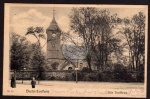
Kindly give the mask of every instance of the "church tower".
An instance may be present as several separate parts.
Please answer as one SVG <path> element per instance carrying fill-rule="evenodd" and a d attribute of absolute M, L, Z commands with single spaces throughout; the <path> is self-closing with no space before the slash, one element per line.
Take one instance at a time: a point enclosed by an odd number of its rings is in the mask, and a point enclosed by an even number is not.
<path fill-rule="evenodd" d="M 49 27 L 48 27 L 46 31 L 47 37 L 47 59 L 50 60 L 50 64 L 57 63 L 55 62 L 59 63 L 59 59 L 61 56 L 61 43 L 60 42 L 61 30 L 58 25 L 55 19 L 55 10 L 53 10 L 53 18 L 51 22 Z"/>

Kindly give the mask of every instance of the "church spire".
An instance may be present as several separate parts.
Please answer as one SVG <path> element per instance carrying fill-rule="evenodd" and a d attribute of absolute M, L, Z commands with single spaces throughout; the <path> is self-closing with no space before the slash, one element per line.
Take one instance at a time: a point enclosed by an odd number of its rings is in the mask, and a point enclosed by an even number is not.
<path fill-rule="evenodd" d="M 57 30 L 61 31 L 55 19 L 55 10 L 53 6 L 53 18 L 50 24 L 50 26 L 46 29 L 49 30 Z"/>
<path fill-rule="evenodd" d="M 55 19 L 55 9 L 53 7 L 53 19 Z"/>

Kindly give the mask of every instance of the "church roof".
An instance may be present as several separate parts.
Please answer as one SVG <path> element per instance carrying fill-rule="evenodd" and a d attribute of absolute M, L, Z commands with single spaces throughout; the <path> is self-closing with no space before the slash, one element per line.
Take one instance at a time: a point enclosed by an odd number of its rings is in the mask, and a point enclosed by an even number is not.
<path fill-rule="evenodd" d="M 46 29 L 49 30 L 54 30 L 55 31 L 56 30 L 61 31 L 61 30 L 58 25 L 54 17 L 53 18 L 53 19 L 50 24 L 50 26 Z"/>

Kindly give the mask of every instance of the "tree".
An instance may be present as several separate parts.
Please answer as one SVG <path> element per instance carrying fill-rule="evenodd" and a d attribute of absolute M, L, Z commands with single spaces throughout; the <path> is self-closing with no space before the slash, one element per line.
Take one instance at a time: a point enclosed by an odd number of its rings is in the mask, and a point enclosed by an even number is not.
<path fill-rule="evenodd" d="M 108 10 L 99 10 L 95 8 L 92 8 L 88 7 L 86 8 L 73 8 L 70 17 L 70 26 L 72 30 L 77 33 L 83 38 L 88 48 L 88 53 L 86 58 L 88 65 L 91 71 L 91 63 L 92 59 L 96 60 L 97 62 L 97 66 L 98 70 L 99 70 L 101 66 L 101 70 L 105 69 L 104 68 L 108 63 L 108 57 L 110 54 L 112 50 L 111 48 L 110 50 L 110 45 L 115 44 L 117 44 L 118 41 L 120 42 L 120 40 L 118 40 L 117 42 L 117 37 L 115 41 L 112 33 L 112 28 L 114 27 L 114 23 L 112 22 L 116 21 L 114 19 L 115 14 L 111 16 Z M 122 19 L 118 18 L 116 19 L 120 20 Z M 119 21 L 118 21 L 116 22 L 121 22 Z M 120 47 L 116 48 L 119 49 L 119 48 Z M 115 48 L 114 46 L 113 48 Z"/>
<path fill-rule="evenodd" d="M 39 44 L 35 46 L 38 47 L 32 51 L 35 51 L 33 52 L 37 54 L 33 54 L 35 55 L 33 56 L 37 58 L 34 59 L 38 61 L 40 59 L 38 57 L 41 57 L 42 53 L 40 39 L 43 38 L 41 39 L 46 39 L 44 33 L 43 35 L 44 31 L 43 27 L 34 27 L 36 28 L 32 27 L 29 27 L 27 30 L 26 36 L 27 35 L 33 35 L 37 40 L 37 44 Z M 40 81 L 40 77 L 41 73 L 40 75 L 41 71 L 40 72 L 41 68 L 41 65 L 37 63 L 35 66 L 38 66 L 39 75 L 38 78 Z M 38 51 L 38 55 L 37 53 Z M 34 46 L 34 45 L 33 44 L 33 46 Z M 39 84 L 39 81 L 38 82 Z"/>
<path fill-rule="evenodd" d="M 88 48 L 90 48 L 92 43 L 91 39 L 92 40 L 93 25 L 92 24 L 94 22 L 92 22 L 95 17 L 96 11 L 96 9 L 95 8 L 91 8 L 87 7 L 89 8 L 74 8 L 73 7 L 72 12 L 70 16 L 70 23 L 71 23 L 70 25 L 71 29 L 78 33 L 80 37 L 81 36 L 82 37 Z M 91 58 L 92 60 L 91 54 L 91 50 L 89 50 L 86 58 L 90 71 L 91 69 L 92 71 L 91 66 Z M 89 24 L 90 22 L 91 24 Z"/>
<path fill-rule="evenodd" d="M 39 43 L 39 48 L 41 46 L 40 39 L 43 38 L 41 39 L 46 39 L 44 33 L 43 35 L 44 31 L 43 27 L 34 27 L 36 28 L 32 27 L 29 27 L 27 30 L 26 36 L 27 35 L 33 35 L 37 40 L 38 45 Z"/>
<path fill-rule="evenodd" d="M 42 78 L 42 73 L 44 69 L 43 67 L 45 66 L 45 60 L 46 60 L 43 52 L 39 50 L 37 50 L 39 47 L 39 45 L 35 43 L 31 45 L 31 49 L 32 53 L 30 55 L 30 64 L 31 68 L 37 71 L 38 75 L 38 83 L 40 78 L 41 80 Z"/>
<path fill-rule="evenodd" d="M 93 42 L 91 43 L 95 45 L 94 46 L 92 49 L 95 54 L 94 55 L 96 56 L 97 64 L 98 71 L 100 68 L 101 67 L 102 72 L 108 64 L 109 60 L 109 58 L 108 58 L 112 52 L 118 53 L 119 52 L 121 54 L 122 49 L 119 43 L 122 41 L 118 38 L 115 38 L 115 35 L 119 33 L 120 32 L 118 32 L 114 34 L 112 33 L 112 29 L 114 29 L 115 23 L 114 25 L 115 19 L 111 16 L 116 16 L 116 14 L 114 15 L 110 15 L 110 14 L 109 10 L 102 10 L 98 11 L 98 14 L 94 21 L 94 25 L 93 23 L 94 29 L 94 36 L 92 40 Z"/>
<path fill-rule="evenodd" d="M 138 12 L 140 13 L 134 15 L 131 19 L 124 19 L 125 28 L 123 30 L 123 34 L 125 35 L 127 42 L 127 43 L 129 47 L 129 54 L 132 65 L 131 63 L 131 70 L 137 70 L 137 71 L 139 70 L 141 65 L 145 66 L 144 65 L 144 60 L 145 54 L 144 50 L 145 44 L 145 16 L 142 12 Z"/>
<path fill-rule="evenodd" d="M 10 68 L 12 71 L 13 69 L 15 74 L 17 72 L 14 71 L 20 71 L 21 70 L 25 68 L 32 69 L 34 69 L 38 71 L 38 78 L 41 78 L 42 73 L 44 65 L 45 65 L 45 59 L 44 54 L 39 48 L 39 44 L 35 43 L 36 44 L 31 44 L 26 38 L 14 33 L 11 34 L 11 38 L 10 42 L 11 40 L 10 55 Z"/>
<path fill-rule="evenodd" d="M 11 62 L 10 67 L 10 69 L 16 71 L 18 71 L 24 68 L 24 67 L 28 68 L 29 65 L 28 65 L 30 54 L 29 46 L 31 45 L 29 41 L 26 40 L 26 38 L 19 35 L 15 33 L 13 33 L 11 34 L 11 38 L 10 42 L 11 40 L 10 53 L 10 64 Z"/>

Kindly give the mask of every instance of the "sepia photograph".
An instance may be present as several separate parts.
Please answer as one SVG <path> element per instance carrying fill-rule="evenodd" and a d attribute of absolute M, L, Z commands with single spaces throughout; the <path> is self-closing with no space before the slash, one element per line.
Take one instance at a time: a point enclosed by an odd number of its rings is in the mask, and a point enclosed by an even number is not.
<path fill-rule="evenodd" d="M 98 5 L 90 4 L 86 5 L 82 4 L 29 4 L 5 3 L 4 12 L 4 41 L 3 74 L 3 96 L 35 96 L 58 97 L 115 97 L 138 98 L 147 98 L 147 72 L 148 26 L 148 5 Z"/>

